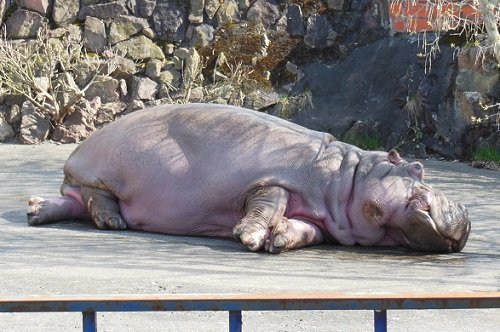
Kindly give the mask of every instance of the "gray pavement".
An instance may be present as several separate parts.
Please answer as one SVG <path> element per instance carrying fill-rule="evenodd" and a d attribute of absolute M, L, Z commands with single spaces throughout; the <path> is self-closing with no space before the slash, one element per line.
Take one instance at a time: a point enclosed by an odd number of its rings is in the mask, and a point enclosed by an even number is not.
<path fill-rule="evenodd" d="M 388 293 L 395 292 L 500 291 L 500 172 L 470 168 L 467 164 L 426 160 L 427 182 L 468 207 L 473 226 L 469 242 L 461 253 L 446 255 L 422 255 L 401 249 L 346 247 L 325 245 L 277 255 L 247 252 L 239 243 L 229 240 L 171 236 L 130 231 L 98 231 L 90 224 L 72 221 L 40 227 L 27 227 L 25 213 L 28 196 L 56 196 L 62 179 L 62 165 L 75 146 L 48 144 L 33 146 L 0 144 L 0 296 L 22 295 L 225 293 L 327 291 Z M 372 324 L 372 313 L 368 311 L 334 312 L 243 312 L 244 331 L 370 331 Z M 99 331 L 222 331 L 227 329 L 227 313 L 98 313 Z M 497 331 L 500 324 L 500 310 L 388 311 L 388 326 L 390 331 Z M 0 331 L 76 331 L 81 329 L 81 315 L 77 313 L 51 314 L 0 314 Z"/>

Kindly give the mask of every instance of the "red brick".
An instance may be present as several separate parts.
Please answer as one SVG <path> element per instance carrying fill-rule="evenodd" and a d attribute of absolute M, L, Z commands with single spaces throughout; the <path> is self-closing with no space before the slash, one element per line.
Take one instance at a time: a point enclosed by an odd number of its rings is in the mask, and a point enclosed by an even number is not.
<path fill-rule="evenodd" d="M 427 7 L 427 0 L 418 0 L 414 4 L 412 0 L 403 1 L 391 4 L 389 11 L 391 18 L 392 25 L 394 30 L 400 32 L 409 30 L 410 31 L 427 31 L 432 29 L 428 22 L 428 18 L 436 18 L 448 11 L 457 16 L 473 19 L 481 15 L 470 5 L 464 6 L 461 11 L 459 6 L 456 4 L 449 4 L 445 6 L 438 11 L 436 7 Z"/>
<path fill-rule="evenodd" d="M 398 18 L 390 20 L 392 21 L 392 27 L 395 32 L 405 32 L 406 30 L 406 25 L 404 20 L 398 19 L 396 19 Z"/>
<path fill-rule="evenodd" d="M 409 31 L 421 32 L 431 30 L 431 27 L 427 18 L 418 18 L 409 21 Z"/>
<path fill-rule="evenodd" d="M 481 14 L 476 11 L 473 7 L 469 5 L 466 5 L 462 8 L 461 17 L 473 19 L 479 16 L 481 16 Z"/>

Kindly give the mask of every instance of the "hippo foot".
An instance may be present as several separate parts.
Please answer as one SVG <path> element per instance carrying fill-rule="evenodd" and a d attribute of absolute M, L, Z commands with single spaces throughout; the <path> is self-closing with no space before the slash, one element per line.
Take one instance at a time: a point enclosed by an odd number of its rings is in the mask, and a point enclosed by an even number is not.
<path fill-rule="evenodd" d="M 55 197 L 57 198 L 44 199 L 40 197 L 32 197 L 28 200 L 27 219 L 28 224 L 32 226 L 56 222 L 72 219 L 83 219 L 88 218 L 88 214 L 84 206 L 82 205 L 76 200 L 68 196 Z"/>
<path fill-rule="evenodd" d="M 113 212 L 102 211 L 95 214 L 92 218 L 97 228 L 103 230 L 107 229 L 112 230 L 123 230 L 127 228 L 127 225 L 123 219 L 120 214 Z"/>
<path fill-rule="evenodd" d="M 242 220 L 233 230 L 233 234 L 236 238 L 240 238 L 241 242 L 251 250 L 255 251 L 263 249 L 271 253 L 276 254 L 289 250 L 301 248 L 306 246 L 318 244 L 324 242 L 324 236 L 318 226 L 306 221 L 282 217 L 280 221 L 269 227 L 264 228 L 262 224 L 257 221 Z"/>
<path fill-rule="evenodd" d="M 277 254 L 294 248 L 294 238 L 293 234 L 291 230 L 288 226 L 288 222 L 287 218 L 283 218 L 283 220 L 273 227 L 272 231 L 269 237 L 265 242 L 264 249 L 270 253 Z"/>
<path fill-rule="evenodd" d="M 263 226 L 262 224 L 257 221 L 253 220 L 243 220 L 233 228 L 233 235 L 236 239 L 240 239 L 243 244 L 252 251 L 258 251 L 263 247 L 266 240 L 269 236 L 270 231 L 267 226 Z"/>
<path fill-rule="evenodd" d="M 32 226 L 38 225 L 50 222 L 48 215 L 45 211 L 47 211 L 49 203 L 40 197 L 31 197 L 28 201 L 27 220 L 28 224 Z"/>
<path fill-rule="evenodd" d="M 290 250 L 304 247 L 321 243 L 325 240 L 322 232 L 319 227 L 318 227 L 312 223 L 306 221 L 294 219 L 288 219 L 284 217 L 281 221 L 274 226 L 269 237 L 265 242 L 264 249 L 269 252 L 275 254 Z"/>

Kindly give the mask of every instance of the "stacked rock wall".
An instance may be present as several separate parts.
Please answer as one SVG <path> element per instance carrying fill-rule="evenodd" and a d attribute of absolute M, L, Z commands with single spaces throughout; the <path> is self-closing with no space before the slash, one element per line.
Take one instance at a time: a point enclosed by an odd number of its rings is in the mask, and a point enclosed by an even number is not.
<path fill-rule="evenodd" d="M 87 52 L 106 58 L 111 49 L 119 66 L 111 76 L 95 80 L 88 88 L 89 75 L 73 73 L 75 84 L 85 91 L 84 98 L 78 105 L 78 114 L 70 114 L 53 128 L 49 124 L 55 121 L 20 97 L 3 96 L 0 121 L 0 140 L 5 140 L 17 135 L 20 143 L 36 143 L 48 138 L 63 142 L 77 142 L 86 137 L 98 126 L 110 121 L 119 114 L 144 107 L 144 103 L 206 101 L 223 103 L 242 104 L 251 108 L 265 108 L 276 103 L 280 96 L 274 91 L 277 86 L 287 89 L 300 77 L 300 69 L 290 61 L 306 63 L 315 59 L 334 60 L 344 56 L 347 50 L 364 38 L 368 42 L 386 34 L 387 18 L 375 9 L 381 6 L 381 1 L 352 1 L 352 6 L 345 0 L 312 1 L 246 0 L 79 0 L 0 0 L 0 21 L 5 28 L 7 39 L 25 43 L 34 40 L 42 27 L 49 26 L 51 39 L 69 35 L 75 42 L 82 42 Z M 235 80 L 236 75 L 245 78 L 246 87 L 236 93 L 232 87 L 216 85 L 222 80 Z M 19 108 L 22 116 L 13 116 Z M 215 85 L 212 90 L 207 84 Z M 240 85 L 243 79 L 237 80 Z"/>
<path fill-rule="evenodd" d="M 389 0 L 51 0 L 0 0 L 0 21 L 8 39 L 15 44 L 30 44 L 44 26 L 48 26 L 50 40 L 69 39 L 84 46 L 87 55 L 96 56 L 101 61 L 114 60 L 111 72 L 93 74 L 91 65 L 83 63 L 55 76 L 73 87 L 73 95 L 82 98 L 58 117 L 42 111 L 20 95 L 8 95 L 0 85 L 0 141 L 14 141 L 33 144 L 49 139 L 61 142 L 77 142 L 86 138 L 97 128 L 128 112 L 159 103 L 198 102 L 228 103 L 268 112 L 301 123 L 314 129 L 328 131 L 340 138 L 367 135 L 365 128 L 371 128 L 370 135 L 379 137 L 381 148 L 399 147 L 420 156 L 433 151 L 454 158 L 466 158 L 482 144 L 498 146 L 500 142 L 494 121 L 479 126 L 470 119 L 483 116 L 481 105 L 499 102 L 498 74 L 488 61 L 478 65 L 468 58 L 469 50 L 457 58 L 447 47 L 430 73 L 425 73 L 423 63 L 417 56 L 418 51 L 409 36 L 394 34 L 394 19 L 389 16 Z M 412 109 L 419 111 L 409 117 Z"/>

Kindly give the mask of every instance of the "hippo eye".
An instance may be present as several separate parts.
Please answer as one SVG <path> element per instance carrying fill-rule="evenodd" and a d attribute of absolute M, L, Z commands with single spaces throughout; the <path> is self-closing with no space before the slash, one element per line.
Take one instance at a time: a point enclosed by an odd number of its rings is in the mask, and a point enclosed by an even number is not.
<path fill-rule="evenodd" d="M 409 171 L 410 175 L 417 179 L 421 181 L 423 181 L 424 173 L 424 168 L 422 164 L 418 162 L 415 162 L 411 164 L 411 166 L 408 171 Z"/>

